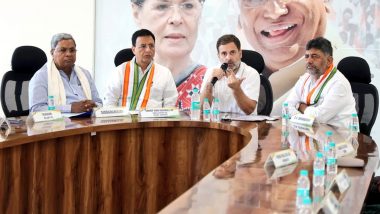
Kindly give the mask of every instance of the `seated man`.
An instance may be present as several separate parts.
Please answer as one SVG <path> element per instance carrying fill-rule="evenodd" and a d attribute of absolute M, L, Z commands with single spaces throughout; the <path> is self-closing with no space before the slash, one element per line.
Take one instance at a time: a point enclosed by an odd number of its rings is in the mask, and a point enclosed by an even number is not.
<path fill-rule="evenodd" d="M 206 97 L 211 102 L 214 97 L 218 98 L 220 103 L 220 111 L 224 112 L 243 113 L 247 114 L 247 115 L 258 112 L 256 107 L 259 95 L 260 85 L 260 77 L 257 71 L 243 62 L 241 62 L 242 54 L 240 42 L 236 36 L 232 35 L 224 35 L 218 39 L 216 46 L 220 62 L 229 64 L 225 73 L 221 68 L 207 69 L 201 89 L 201 103 Z M 218 81 L 213 85 L 213 84 L 217 77 Z"/>
<path fill-rule="evenodd" d="M 355 100 L 352 93 L 350 84 L 343 74 L 334 67 L 333 62 L 333 56 L 331 43 L 326 38 L 319 37 L 309 41 L 306 46 L 305 61 L 306 59 L 306 73 L 299 78 L 287 99 L 289 107 L 289 112 L 291 116 L 301 113 L 315 117 L 316 121 L 320 123 L 324 123 L 340 127 L 343 126 L 348 127 L 351 120 L 351 114 L 356 113 L 355 106 Z"/>
<path fill-rule="evenodd" d="M 151 108 L 174 107 L 177 99 L 178 94 L 174 80 L 170 70 L 163 66 L 153 62 L 153 58 L 155 54 L 155 36 L 148 30 L 142 29 L 135 32 L 132 36 L 132 50 L 135 56 L 131 61 L 125 62 L 118 66 L 111 76 L 106 92 L 104 101 L 106 105 L 116 106 L 116 105 L 128 107 L 131 110 L 135 110 Z"/>
<path fill-rule="evenodd" d="M 94 107 L 102 105 L 102 101 L 99 97 L 97 90 L 89 72 L 75 64 L 76 58 L 76 44 L 74 39 L 70 34 L 62 33 L 52 36 L 51 47 L 51 54 L 53 59 L 50 63 L 49 61 L 39 70 L 35 74 L 32 78 L 29 85 L 29 104 L 31 112 L 47 110 L 48 108 L 48 96 L 53 96 L 56 109 L 66 113 L 71 112 L 76 113 L 80 112 L 91 111 Z"/>

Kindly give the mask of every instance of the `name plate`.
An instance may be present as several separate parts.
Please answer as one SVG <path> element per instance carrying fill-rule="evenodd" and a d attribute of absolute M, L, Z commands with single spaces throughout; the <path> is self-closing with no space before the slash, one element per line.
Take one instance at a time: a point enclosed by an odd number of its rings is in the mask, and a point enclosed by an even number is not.
<path fill-rule="evenodd" d="M 292 117 L 290 121 L 293 123 L 300 124 L 308 126 L 312 126 L 314 122 L 314 119 L 316 118 L 303 114 L 297 114 Z"/>
<path fill-rule="evenodd" d="M 298 131 L 299 131 L 310 134 L 310 135 L 314 135 L 314 131 L 312 126 L 302 124 L 298 123 L 291 123 L 291 126 Z"/>
<path fill-rule="evenodd" d="M 116 107 L 106 106 L 108 107 L 103 107 L 95 110 L 95 117 L 118 117 L 125 116 L 129 115 L 129 110 L 125 107 Z"/>
<path fill-rule="evenodd" d="M 272 153 L 269 155 L 264 165 L 264 167 L 274 165 L 275 167 L 276 168 L 283 167 L 297 162 L 297 158 L 293 150 L 289 149 L 285 150 L 284 150 Z"/>
<path fill-rule="evenodd" d="M 55 120 L 63 118 L 63 116 L 60 111 L 56 110 L 49 110 L 51 111 L 46 111 L 34 112 L 32 116 L 33 121 L 36 122 L 41 122 Z"/>
<path fill-rule="evenodd" d="M 339 212 L 340 207 L 340 203 L 339 202 L 335 196 L 332 192 L 328 192 L 324 199 L 321 203 L 320 207 L 314 212 L 312 213 L 323 213 L 338 214 Z"/>
<path fill-rule="evenodd" d="M 336 154 L 337 158 L 343 157 L 354 153 L 355 151 L 352 145 L 352 144 L 345 142 L 341 143 L 340 143 L 336 145 Z"/>
<path fill-rule="evenodd" d="M 344 194 L 349 188 L 351 183 L 350 178 L 347 174 L 345 170 L 343 170 L 336 176 L 335 180 L 341 194 Z"/>
<path fill-rule="evenodd" d="M 296 169 L 297 165 L 297 163 L 289 165 L 279 168 L 274 168 L 274 166 L 268 166 L 264 168 L 266 174 L 268 178 L 268 179 L 273 180 L 278 179 L 278 178 L 286 176 L 292 173 Z"/>
<path fill-rule="evenodd" d="M 141 111 L 140 113 L 140 117 L 145 118 L 156 118 L 173 117 L 179 117 L 179 112 L 178 108 L 157 108 L 155 109 L 146 109 Z"/>

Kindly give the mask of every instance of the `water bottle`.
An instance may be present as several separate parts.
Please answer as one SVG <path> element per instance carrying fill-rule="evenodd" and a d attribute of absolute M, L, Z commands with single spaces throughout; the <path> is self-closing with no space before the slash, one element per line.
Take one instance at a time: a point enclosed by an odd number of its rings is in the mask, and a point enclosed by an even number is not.
<path fill-rule="evenodd" d="M 329 149 L 327 153 L 327 159 L 326 168 L 327 174 L 334 175 L 338 174 L 337 173 L 337 166 L 336 155 L 335 144 L 334 142 L 330 142 L 329 145 Z"/>
<path fill-rule="evenodd" d="M 208 98 L 204 98 L 203 109 L 203 120 L 206 121 L 210 121 L 211 117 L 211 110 Z"/>
<path fill-rule="evenodd" d="M 313 201 L 313 205 L 314 207 L 318 207 L 321 204 L 324 197 L 325 186 L 317 186 L 313 187 L 312 195 Z"/>
<path fill-rule="evenodd" d="M 191 120 L 199 120 L 200 118 L 200 99 L 199 90 L 197 88 L 193 88 L 193 92 L 191 98 L 191 105 L 190 112 Z"/>
<path fill-rule="evenodd" d="M 212 105 L 212 121 L 215 122 L 219 122 L 220 120 L 220 113 L 219 100 L 218 98 L 214 98 Z"/>
<path fill-rule="evenodd" d="M 289 129 L 288 125 L 282 125 L 282 129 L 281 142 L 281 148 L 283 149 L 285 149 L 289 148 L 290 144 L 289 139 Z"/>
<path fill-rule="evenodd" d="M 48 97 L 48 110 L 55 110 L 55 107 L 54 96 L 50 95 Z"/>
<path fill-rule="evenodd" d="M 290 119 L 289 107 L 287 102 L 284 102 L 282 106 L 282 125 L 287 125 Z"/>
<path fill-rule="evenodd" d="M 352 117 L 350 125 L 350 130 L 353 132 L 359 133 L 360 132 L 360 128 L 359 121 L 357 113 L 352 113 L 351 117 L 352 115 Z"/>
<path fill-rule="evenodd" d="M 326 141 L 324 143 L 323 148 L 323 152 L 325 159 L 326 164 L 327 162 L 327 153 L 329 149 L 329 143 L 332 142 L 333 142 L 332 139 L 333 132 L 331 131 L 326 131 L 325 133 L 326 137 Z"/>
<path fill-rule="evenodd" d="M 321 152 L 317 152 L 313 164 L 313 190 L 315 187 L 324 186 L 325 174 L 325 163 L 323 155 Z"/>
<path fill-rule="evenodd" d="M 303 198 L 301 207 L 298 209 L 297 213 L 300 214 L 311 214 L 312 212 L 312 201 L 310 197 L 308 196 L 307 196 Z"/>
<path fill-rule="evenodd" d="M 308 175 L 308 171 L 306 170 L 300 170 L 300 174 L 297 181 L 297 186 L 296 203 L 297 211 L 298 211 L 302 208 L 303 200 L 305 197 L 309 197 L 310 185 L 310 181 Z"/>

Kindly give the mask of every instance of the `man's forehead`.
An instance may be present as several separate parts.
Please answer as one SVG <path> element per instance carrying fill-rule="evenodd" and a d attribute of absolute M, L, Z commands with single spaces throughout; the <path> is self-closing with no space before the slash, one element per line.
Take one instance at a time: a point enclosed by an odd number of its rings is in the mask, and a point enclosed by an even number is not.
<path fill-rule="evenodd" d="M 143 44 L 150 44 L 154 43 L 154 41 L 152 37 L 150 36 L 141 36 L 136 39 L 136 43 Z"/>
<path fill-rule="evenodd" d="M 238 50 L 238 49 L 234 42 L 230 42 L 230 43 L 220 45 L 219 47 L 219 51 L 221 52 L 223 51 L 227 51 Z"/>
<path fill-rule="evenodd" d="M 65 40 L 60 40 L 57 44 L 57 46 L 62 47 L 75 47 L 75 44 L 73 40 L 71 39 L 63 39 Z"/>
<path fill-rule="evenodd" d="M 320 50 L 315 48 L 310 48 L 312 49 L 306 50 L 305 54 L 322 54 L 324 53 Z"/>

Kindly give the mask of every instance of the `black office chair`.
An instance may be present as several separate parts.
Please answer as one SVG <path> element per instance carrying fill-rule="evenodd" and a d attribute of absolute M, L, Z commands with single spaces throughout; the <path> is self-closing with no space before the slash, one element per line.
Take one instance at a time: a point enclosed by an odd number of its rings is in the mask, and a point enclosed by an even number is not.
<path fill-rule="evenodd" d="M 5 73 L 2 79 L 1 86 L 1 103 L 5 116 L 8 117 L 25 116 L 29 114 L 28 93 L 29 80 L 32 78 L 36 71 L 38 71 L 47 61 L 47 57 L 44 51 L 37 47 L 31 46 L 21 46 L 16 48 L 12 56 L 11 65 L 13 69 Z"/>
<path fill-rule="evenodd" d="M 356 103 L 356 109 L 358 114 L 360 125 L 360 132 L 369 136 L 370 136 L 371 130 L 375 122 L 377 116 L 379 103 L 379 97 L 377 88 L 371 84 L 371 75 L 369 66 L 367 62 L 363 58 L 352 56 L 343 59 L 339 62 L 337 67 L 339 71 L 341 71 L 349 81 L 351 85 L 352 91 L 354 95 Z"/>
<path fill-rule="evenodd" d="M 261 81 L 259 98 L 257 106 L 257 113 L 260 115 L 270 115 L 271 112 L 273 107 L 273 93 L 271 85 L 269 81 L 266 77 L 262 76 L 261 74 L 265 66 L 265 63 L 263 58 L 260 53 L 250 50 L 242 50 L 242 58 L 241 60 L 249 66 L 255 69 L 260 75 L 260 81 Z"/>
<path fill-rule="evenodd" d="M 114 63 L 116 67 L 125 62 L 131 60 L 134 56 L 134 55 L 131 48 L 126 48 L 121 50 L 116 54 L 114 59 Z"/>

